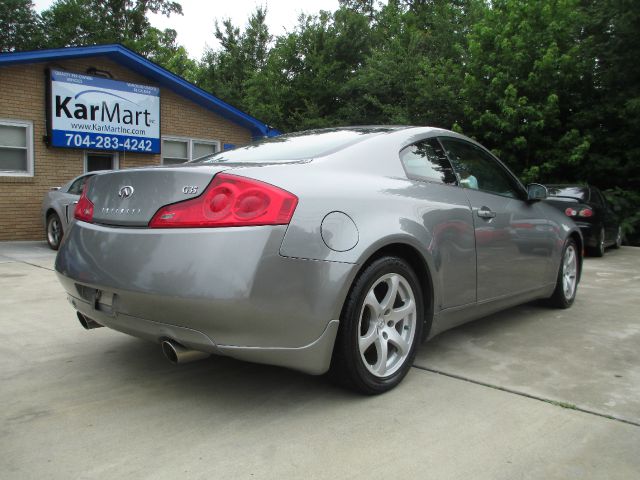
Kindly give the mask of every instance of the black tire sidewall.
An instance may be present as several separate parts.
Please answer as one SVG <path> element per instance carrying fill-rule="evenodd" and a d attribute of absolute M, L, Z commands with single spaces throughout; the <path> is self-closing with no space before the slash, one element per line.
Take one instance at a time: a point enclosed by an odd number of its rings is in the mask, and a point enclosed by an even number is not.
<path fill-rule="evenodd" d="M 617 230 L 616 236 L 616 240 L 614 245 L 613 245 L 615 249 L 619 249 L 621 247 L 622 243 L 622 228 L 619 226 Z"/>
<path fill-rule="evenodd" d="M 413 269 L 401 258 L 388 256 L 376 260 L 363 271 L 355 282 L 347 300 L 341 320 L 342 326 L 340 339 L 342 352 L 343 364 L 342 368 L 346 368 L 351 379 L 350 384 L 358 390 L 364 393 L 373 394 L 382 393 L 391 389 L 401 382 L 411 368 L 422 333 L 424 318 L 424 307 L 423 296 L 419 281 Z M 404 277 L 412 289 L 416 304 L 416 328 L 409 354 L 405 360 L 404 365 L 391 375 L 381 378 L 374 375 L 366 368 L 360 354 L 358 346 L 359 326 L 360 315 L 365 298 L 370 289 L 379 278 L 390 273 L 395 273 Z"/>

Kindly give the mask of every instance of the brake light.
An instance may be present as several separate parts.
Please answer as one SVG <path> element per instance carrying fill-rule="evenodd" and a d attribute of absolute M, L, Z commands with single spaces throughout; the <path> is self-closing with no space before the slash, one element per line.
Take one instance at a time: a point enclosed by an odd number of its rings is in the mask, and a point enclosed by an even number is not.
<path fill-rule="evenodd" d="M 150 228 L 185 228 L 254 226 L 261 225 L 283 225 L 289 223 L 299 200 L 295 195 L 272 185 L 255 180 L 228 174 L 218 174 L 200 196 L 178 203 L 167 205 L 159 209 L 149 223 Z"/>
<path fill-rule="evenodd" d="M 592 210 L 589 208 L 585 208 L 581 210 L 580 211 L 578 214 L 580 217 L 584 217 L 588 218 L 593 216 L 593 210 Z"/>
<path fill-rule="evenodd" d="M 94 209 L 94 204 L 90 201 L 86 195 L 87 188 L 85 187 L 83 190 L 75 209 L 74 214 L 75 219 L 91 223 L 93 219 Z"/>
<path fill-rule="evenodd" d="M 577 210 L 574 209 L 570 207 L 566 209 L 565 210 L 565 214 L 570 217 L 574 217 L 578 214 Z"/>

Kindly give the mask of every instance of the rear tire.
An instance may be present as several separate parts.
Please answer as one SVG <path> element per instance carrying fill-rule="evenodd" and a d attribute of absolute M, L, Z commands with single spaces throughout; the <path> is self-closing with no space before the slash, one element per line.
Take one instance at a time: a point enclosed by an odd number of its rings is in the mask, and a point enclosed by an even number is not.
<path fill-rule="evenodd" d="M 52 250 L 58 250 L 64 234 L 63 228 L 59 217 L 56 213 L 52 213 L 47 217 L 46 228 L 46 234 L 47 242 Z"/>
<path fill-rule="evenodd" d="M 419 281 L 415 273 L 403 259 L 391 255 L 376 260 L 361 273 L 354 283 L 344 306 L 330 369 L 330 377 L 342 385 L 362 393 L 371 395 L 383 393 L 392 389 L 400 383 L 412 366 L 418 344 L 422 336 L 424 305 Z"/>
<path fill-rule="evenodd" d="M 556 286 L 552 295 L 548 300 L 548 304 L 553 307 L 563 309 L 569 308 L 574 302 L 577 291 L 578 281 L 580 270 L 579 252 L 575 240 L 570 237 L 565 243 L 562 254 L 560 267 L 558 273 Z"/>

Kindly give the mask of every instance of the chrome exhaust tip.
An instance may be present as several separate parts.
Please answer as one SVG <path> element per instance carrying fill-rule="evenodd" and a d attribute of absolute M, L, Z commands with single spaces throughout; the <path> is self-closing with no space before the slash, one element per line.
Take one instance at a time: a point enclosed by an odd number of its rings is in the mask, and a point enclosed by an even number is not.
<path fill-rule="evenodd" d="M 178 343 L 171 340 L 164 340 L 161 344 L 163 353 L 168 360 L 173 364 L 182 364 L 204 359 L 210 356 L 210 354 L 205 352 L 190 349 Z"/>
<path fill-rule="evenodd" d="M 85 330 L 88 330 L 103 327 L 103 325 L 87 317 L 81 313 L 77 311 L 77 316 L 80 323 Z"/>

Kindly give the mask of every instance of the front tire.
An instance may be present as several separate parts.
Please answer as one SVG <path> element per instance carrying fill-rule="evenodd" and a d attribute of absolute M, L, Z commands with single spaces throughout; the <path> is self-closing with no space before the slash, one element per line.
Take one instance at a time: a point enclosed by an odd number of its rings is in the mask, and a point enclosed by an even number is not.
<path fill-rule="evenodd" d="M 369 394 L 379 394 L 390 390 L 399 384 L 412 366 L 419 340 L 422 336 L 424 305 L 419 281 L 415 273 L 402 258 L 387 256 L 376 260 L 363 271 L 355 281 L 344 307 L 329 374 L 341 384 L 362 393 Z"/>
<path fill-rule="evenodd" d="M 574 239 L 569 238 L 564 245 L 563 252 L 556 285 L 554 292 L 548 301 L 551 306 L 562 309 L 568 309 L 574 302 L 577 291 L 580 265 L 579 256 L 577 245 Z"/>
<path fill-rule="evenodd" d="M 614 249 L 618 249 L 621 248 L 622 244 L 622 228 L 620 225 L 617 230 L 616 239 L 615 243 L 613 246 Z"/>
<path fill-rule="evenodd" d="M 54 250 L 58 250 L 63 237 L 63 229 L 61 221 L 59 217 L 56 213 L 52 213 L 47 217 L 46 228 L 46 233 L 47 241 L 50 247 Z"/>
<path fill-rule="evenodd" d="M 605 231 L 604 227 L 602 227 L 598 236 L 596 246 L 590 249 L 591 256 L 596 257 L 603 257 L 605 253 Z"/>

